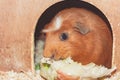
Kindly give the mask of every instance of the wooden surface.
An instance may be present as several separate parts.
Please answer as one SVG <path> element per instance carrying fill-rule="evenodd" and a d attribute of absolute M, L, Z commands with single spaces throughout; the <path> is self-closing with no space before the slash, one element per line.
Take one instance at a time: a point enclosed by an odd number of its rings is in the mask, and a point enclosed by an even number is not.
<path fill-rule="evenodd" d="M 0 70 L 5 71 L 13 70 L 18 71 L 27 71 L 29 70 L 34 71 L 33 59 L 34 45 L 34 35 L 35 27 L 40 16 L 46 9 L 60 0 L 11 0 L 13 1 L 5 0 L 0 0 Z M 100 9 L 107 17 L 110 22 L 113 32 L 114 41 L 113 52 L 113 65 L 117 65 L 119 68 L 120 70 L 120 63 L 119 65 L 120 59 L 120 19 L 120 4 L 120 0 L 115 1 L 113 0 L 84 0 L 94 5 Z"/>

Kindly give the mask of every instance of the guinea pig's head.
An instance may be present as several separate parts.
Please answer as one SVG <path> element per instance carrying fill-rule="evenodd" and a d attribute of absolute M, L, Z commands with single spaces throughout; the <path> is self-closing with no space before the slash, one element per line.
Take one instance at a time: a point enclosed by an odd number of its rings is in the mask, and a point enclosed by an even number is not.
<path fill-rule="evenodd" d="M 77 55 L 79 50 L 79 49 L 83 47 L 82 41 L 80 40 L 82 40 L 82 36 L 85 36 L 90 31 L 89 28 L 77 19 L 79 17 L 75 14 L 71 14 L 73 13 L 66 14 L 60 13 L 59 15 L 55 16 L 55 17 L 52 21 L 52 22 L 45 26 L 45 30 L 44 28 L 43 32 L 46 33 L 46 39 L 45 43 L 44 56 L 46 57 L 50 57 L 55 59 L 56 60 L 63 59 L 67 57 L 72 55 L 73 56 L 74 54 Z"/>
<path fill-rule="evenodd" d="M 53 18 L 51 22 L 44 27 L 43 31 L 46 35 L 45 45 L 44 52 L 44 57 L 47 57 L 52 58 L 56 60 L 63 59 L 69 57 L 70 55 L 72 59 L 76 61 L 81 62 L 84 64 L 86 64 L 90 62 L 95 62 L 96 64 L 99 59 L 100 63 L 101 64 L 103 60 L 102 59 L 103 57 L 101 56 L 104 56 L 100 54 L 102 49 L 103 49 L 101 45 L 102 45 L 102 42 L 98 40 L 97 41 L 97 37 L 99 40 L 99 34 L 95 34 L 94 31 L 96 28 L 96 33 L 97 31 L 96 27 L 95 29 L 94 27 L 96 24 L 99 25 L 101 24 L 101 20 L 96 18 L 96 15 L 95 15 L 88 11 L 84 9 L 74 8 L 70 8 L 72 9 L 66 9 L 60 12 Z M 94 49 L 96 46 L 97 50 Z M 101 31 L 99 31 L 100 33 L 101 35 Z M 101 62 L 100 59 L 101 58 L 102 61 Z M 103 26 L 104 24 L 102 22 Z M 98 54 L 97 52 L 98 50 Z M 102 54 L 104 54 L 103 52 Z"/>

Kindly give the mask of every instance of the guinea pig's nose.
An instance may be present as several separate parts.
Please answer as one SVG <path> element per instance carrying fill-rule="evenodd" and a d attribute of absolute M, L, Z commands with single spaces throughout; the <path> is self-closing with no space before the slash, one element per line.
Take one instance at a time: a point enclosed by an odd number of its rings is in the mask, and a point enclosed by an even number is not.
<path fill-rule="evenodd" d="M 55 55 L 56 54 L 52 54 L 50 58 L 53 59 L 54 59 Z"/>
<path fill-rule="evenodd" d="M 43 55 L 44 57 L 49 58 L 56 60 L 59 60 L 61 56 L 58 54 L 57 50 L 52 50 L 54 51 L 49 52 L 51 51 L 45 51 Z"/>
<path fill-rule="evenodd" d="M 47 58 L 51 58 L 52 55 L 49 51 L 45 50 L 43 54 L 44 57 Z"/>
<path fill-rule="evenodd" d="M 55 51 L 51 56 L 50 58 L 55 60 L 59 60 L 59 57 L 57 53 Z"/>
<path fill-rule="evenodd" d="M 53 53 L 48 53 L 50 54 L 45 53 L 42 55 L 46 58 L 54 59 L 55 58 L 55 54 Z"/>
<path fill-rule="evenodd" d="M 60 60 L 60 56 L 61 57 L 57 52 L 56 50 L 54 51 L 53 52 L 50 58 L 56 60 Z"/>

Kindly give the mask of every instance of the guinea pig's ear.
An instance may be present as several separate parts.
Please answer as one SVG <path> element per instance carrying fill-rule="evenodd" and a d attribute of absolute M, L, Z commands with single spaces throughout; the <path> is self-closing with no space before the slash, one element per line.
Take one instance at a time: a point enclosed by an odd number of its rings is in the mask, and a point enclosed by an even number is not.
<path fill-rule="evenodd" d="M 84 35 L 88 33 L 90 30 L 90 29 L 81 23 L 80 22 L 76 22 L 74 27 L 75 29 L 75 31 L 77 31 Z"/>

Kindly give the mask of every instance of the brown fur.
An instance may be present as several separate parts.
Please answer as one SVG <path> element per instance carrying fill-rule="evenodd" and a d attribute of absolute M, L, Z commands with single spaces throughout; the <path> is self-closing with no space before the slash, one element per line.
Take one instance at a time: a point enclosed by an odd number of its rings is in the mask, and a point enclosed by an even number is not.
<path fill-rule="evenodd" d="M 54 26 L 53 23 L 54 22 L 56 17 L 61 16 L 63 20 L 63 22 L 61 27 L 59 30 L 51 32 L 47 32 L 46 35 L 46 39 L 44 52 L 44 56 L 47 57 L 51 57 L 55 59 L 56 60 L 67 58 L 69 56 L 71 56 L 74 61 L 80 62 L 84 64 L 89 64 L 87 63 L 93 62 L 97 64 L 98 65 L 103 65 L 109 68 L 111 67 L 112 51 L 112 38 L 111 33 L 105 22 L 98 16 L 91 12 L 85 9 L 81 8 L 69 8 L 71 9 L 66 9 L 58 13 L 49 24 L 44 27 L 47 29 L 53 26 Z M 79 31 L 75 30 L 76 22 L 79 22 L 84 28 L 89 30 L 90 31 L 84 34 L 80 33 Z M 68 40 L 62 41 L 59 38 L 60 34 L 64 32 L 67 32 L 68 34 Z"/>

